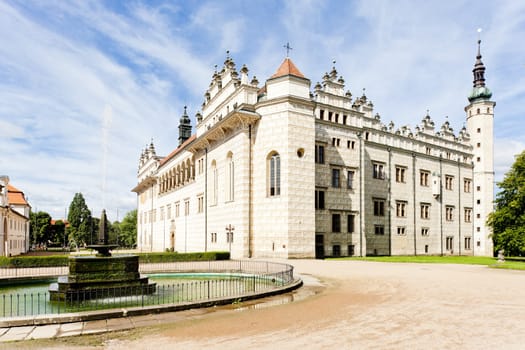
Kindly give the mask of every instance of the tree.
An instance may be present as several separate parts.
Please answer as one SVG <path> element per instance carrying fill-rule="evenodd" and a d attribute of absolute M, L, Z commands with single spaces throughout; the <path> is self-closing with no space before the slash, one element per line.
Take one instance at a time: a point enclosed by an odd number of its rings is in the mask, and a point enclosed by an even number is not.
<path fill-rule="evenodd" d="M 92 218 L 91 213 L 87 206 L 83 196 L 81 193 L 76 193 L 69 207 L 68 218 L 69 226 L 67 230 L 69 240 L 74 240 L 78 246 L 79 245 L 90 243 L 92 226 Z"/>
<path fill-rule="evenodd" d="M 30 212 L 30 233 L 31 241 L 36 244 L 46 244 L 51 237 L 51 216 L 47 212 L 40 211 L 36 212 Z"/>
<path fill-rule="evenodd" d="M 53 243 L 58 244 L 64 246 L 65 224 L 62 220 L 56 220 L 54 224 L 50 226 L 50 239 Z"/>
<path fill-rule="evenodd" d="M 124 247 L 136 247 L 137 231 L 137 211 L 136 209 L 127 213 L 119 225 L 120 234 L 119 237 L 119 244 Z"/>
<path fill-rule="evenodd" d="M 501 190 L 496 196 L 496 206 L 495 211 L 489 216 L 487 224 L 493 229 L 493 237 L 494 247 L 496 251 L 503 249 L 506 255 L 517 256 L 525 256 L 525 150 L 515 158 L 516 159 L 510 170 L 502 181 L 498 185 Z"/>

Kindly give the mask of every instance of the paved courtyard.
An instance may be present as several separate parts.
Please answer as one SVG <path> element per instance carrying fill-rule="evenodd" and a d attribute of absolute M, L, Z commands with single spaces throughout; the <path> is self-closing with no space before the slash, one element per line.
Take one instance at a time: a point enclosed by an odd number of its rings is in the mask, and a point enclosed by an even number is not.
<path fill-rule="evenodd" d="M 140 332 L 129 338 L 108 334 L 103 347 L 110 349 L 157 349 L 162 348 L 209 349 L 317 349 L 321 348 L 384 349 L 524 349 L 525 340 L 525 272 L 490 269 L 483 266 L 459 265 L 385 263 L 351 261 L 291 260 L 297 272 L 304 277 L 305 285 L 299 295 L 311 294 L 293 302 L 271 307 L 271 301 L 266 303 L 266 307 L 220 307 L 209 310 L 192 310 L 181 313 L 163 314 L 160 320 L 145 318 L 143 324 L 149 326 L 146 332 Z M 10 348 L 71 348 L 62 342 L 43 346 L 21 342 L 8 344 Z M 274 304 L 282 304 L 283 297 L 275 297 Z M 89 325 L 83 325 L 85 330 L 89 330 Z M 134 320 L 138 327 L 141 320 Z"/>

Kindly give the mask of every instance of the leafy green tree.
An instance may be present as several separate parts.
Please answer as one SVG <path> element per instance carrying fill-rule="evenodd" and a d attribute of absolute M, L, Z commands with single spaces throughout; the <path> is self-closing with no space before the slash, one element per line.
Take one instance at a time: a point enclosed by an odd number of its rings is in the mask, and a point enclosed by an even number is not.
<path fill-rule="evenodd" d="M 77 245 L 88 244 L 90 243 L 91 235 L 91 231 L 93 227 L 91 213 L 82 194 L 80 193 L 76 193 L 69 207 L 68 218 L 69 226 L 67 230 L 69 240 L 74 240 Z"/>
<path fill-rule="evenodd" d="M 109 240 L 110 244 L 117 244 L 122 247 L 122 244 L 120 234 L 120 224 L 117 220 L 111 224 L 112 223 L 108 222 L 109 234 Z"/>
<path fill-rule="evenodd" d="M 50 240 L 54 243 L 62 245 L 64 245 L 65 233 L 65 225 L 63 221 L 62 220 L 58 220 L 52 225 L 50 225 L 50 229 L 51 233 L 50 236 Z"/>
<path fill-rule="evenodd" d="M 51 216 L 47 212 L 40 211 L 36 212 L 30 212 L 30 237 L 32 243 L 39 244 L 46 244 L 51 237 Z"/>
<path fill-rule="evenodd" d="M 119 245 L 125 247 L 135 247 L 136 243 L 137 235 L 137 211 L 136 209 L 127 213 L 119 225 L 120 234 L 119 237 Z"/>
<path fill-rule="evenodd" d="M 506 255 L 513 256 L 525 256 L 525 150 L 515 158 L 516 159 L 510 170 L 505 176 L 502 182 L 497 183 L 501 190 L 496 196 L 496 210 L 489 216 L 488 225 L 492 227 L 493 235 L 494 247 L 496 251 L 503 249 Z"/>

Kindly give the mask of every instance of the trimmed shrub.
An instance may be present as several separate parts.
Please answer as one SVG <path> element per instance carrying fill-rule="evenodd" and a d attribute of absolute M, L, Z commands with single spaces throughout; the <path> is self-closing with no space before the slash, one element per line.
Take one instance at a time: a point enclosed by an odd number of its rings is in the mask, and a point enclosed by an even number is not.
<path fill-rule="evenodd" d="M 138 253 L 139 259 L 139 263 L 155 263 L 168 262 L 191 261 L 229 260 L 230 256 L 229 252 L 208 252 L 186 253 L 166 252 L 168 253 Z M 68 266 L 69 255 L 51 255 L 49 256 L 26 256 L 4 257 L 0 257 L 0 267 L 6 267 L 10 268 L 21 267 L 43 267 Z"/>
<path fill-rule="evenodd" d="M 67 266 L 69 257 L 68 255 L 51 255 L 49 256 L 26 256 L 4 257 L 0 257 L 0 266 L 5 267 L 46 267 L 63 266 Z"/>
<path fill-rule="evenodd" d="M 228 260 L 230 256 L 229 252 L 207 252 L 185 253 L 167 252 L 162 253 L 138 253 L 140 263 L 154 263 L 169 262 L 192 261 L 199 261 L 222 260 Z"/>

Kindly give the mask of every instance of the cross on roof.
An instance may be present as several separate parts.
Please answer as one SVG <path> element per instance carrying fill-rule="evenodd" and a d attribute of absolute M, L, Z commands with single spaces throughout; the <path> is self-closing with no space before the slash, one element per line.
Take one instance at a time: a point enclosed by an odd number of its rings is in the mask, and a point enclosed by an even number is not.
<path fill-rule="evenodd" d="M 286 45 L 282 46 L 286 49 L 287 54 L 286 52 L 286 57 L 289 57 L 289 54 L 290 50 L 294 49 L 290 46 L 289 42 L 287 42 Z"/>

